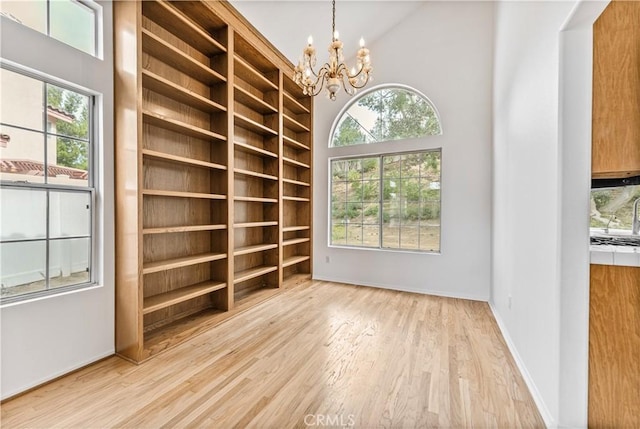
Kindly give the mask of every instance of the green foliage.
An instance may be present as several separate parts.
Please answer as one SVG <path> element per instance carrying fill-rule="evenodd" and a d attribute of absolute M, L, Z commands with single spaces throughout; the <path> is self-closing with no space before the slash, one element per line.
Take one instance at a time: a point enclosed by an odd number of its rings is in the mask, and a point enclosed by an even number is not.
<path fill-rule="evenodd" d="M 384 141 L 420 137 L 426 135 L 440 134 L 441 130 L 434 110 L 428 102 L 413 92 L 395 88 L 376 91 L 358 100 L 358 106 L 366 107 L 373 112 L 378 113 L 373 129 L 369 132 L 374 135 L 377 141 Z"/>
<path fill-rule="evenodd" d="M 340 124 L 334 134 L 333 141 L 333 146 L 336 147 L 346 146 L 363 143 L 365 142 L 365 135 L 361 132 L 361 127 L 348 113 L 344 120 Z"/>
<path fill-rule="evenodd" d="M 603 191 L 596 191 L 592 193 L 593 198 L 595 202 L 596 209 L 599 210 L 607 204 L 608 204 L 611 199 L 611 196 L 609 192 Z"/>
<path fill-rule="evenodd" d="M 88 170 L 88 146 L 86 142 L 76 140 L 68 137 L 72 137 L 86 139 L 89 133 L 88 127 L 89 123 L 88 118 L 88 112 L 87 97 L 80 94 L 65 90 L 51 85 L 47 85 L 47 104 L 74 117 L 71 122 L 59 121 L 56 122 L 56 134 L 63 135 L 57 137 L 56 148 L 58 165 L 84 170 Z"/>
<path fill-rule="evenodd" d="M 371 217 L 377 217 L 379 212 L 378 205 L 371 205 L 365 210 L 364 215 L 364 216 Z"/>

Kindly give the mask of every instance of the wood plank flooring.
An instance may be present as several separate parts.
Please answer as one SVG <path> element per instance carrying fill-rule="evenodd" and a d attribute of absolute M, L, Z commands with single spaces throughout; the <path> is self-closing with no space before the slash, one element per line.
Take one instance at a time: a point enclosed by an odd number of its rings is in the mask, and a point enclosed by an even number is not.
<path fill-rule="evenodd" d="M 147 428 L 230 428 L 349 427 L 364 428 L 465 427 L 528 428 L 545 426 L 485 303 L 316 281 L 309 281 L 294 287 L 199 336 L 139 366 L 114 356 L 1 405 L 2 427 Z"/>

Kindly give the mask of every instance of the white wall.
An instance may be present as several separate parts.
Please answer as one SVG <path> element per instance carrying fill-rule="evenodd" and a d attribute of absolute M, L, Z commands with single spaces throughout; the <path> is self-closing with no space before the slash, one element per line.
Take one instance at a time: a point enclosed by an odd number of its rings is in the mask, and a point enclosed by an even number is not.
<path fill-rule="evenodd" d="M 503 2 L 497 5 L 494 86 L 494 208 L 491 307 L 548 426 L 587 427 L 588 331 L 588 246 L 591 120 L 591 25 L 607 2 L 567 2 Z"/>
<path fill-rule="evenodd" d="M 100 94 L 98 120 L 102 130 L 101 152 L 96 164 L 100 191 L 97 203 L 98 229 L 95 240 L 99 243 L 99 259 L 98 287 L 6 306 L 0 309 L 1 334 L 0 395 L 5 398 L 114 353 L 114 291 L 113 168 L 113 69 L 112 46 L 112 2 L 100 2 L 103 9 L 104 60 L 93 58 L 44 35 L 3 18 L 0 33 L 2 58 L 66 82 L 74 82 L 89 91 Z"/>
<path fill-rule="evenodd" d="M 493 23 L 493 2 L 426 2 L 415 13 L 397 25 L 382 38 L 370 44 L 375 81 L 371 84 L 396 83 L 408 85 L 427 95 L 439 110 L 444 132 L 443 136 L 430 136 L 421 141 L 386 143 L 379 144 L 385 150 L 398 151 L 421 148 L 442 147 L 442 239 L 440 255 L 403 252 L 334 248 L 328 247 L 328 159 L 338 154 L 342 148 L 328 149 L 330 128 L 339 111 L 351 99 L 342 92 L 334 103 L 321 96 L 316 98 L 314 146 L 314 278 L 482 300 L 489 299 L 491 220 L 491 130 Z"/>

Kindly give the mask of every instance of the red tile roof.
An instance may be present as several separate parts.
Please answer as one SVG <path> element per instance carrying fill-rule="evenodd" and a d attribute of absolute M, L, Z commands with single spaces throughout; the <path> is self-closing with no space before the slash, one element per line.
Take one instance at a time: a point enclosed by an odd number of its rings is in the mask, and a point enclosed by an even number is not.
<path fill-rule="evenodd" d="M 35 176 L 44 176 L 44 163 L 28 160 L 12 160 L 4 159 L 0 161 L 0 172 L 5 173 L 21 174 Z M 52 177 L 66 175 L 73 179 L 79 179 L 86 180 L 88 177 L 88 171 L 68 167 L 53 165 L 48 165 L 48 175 Z"/>

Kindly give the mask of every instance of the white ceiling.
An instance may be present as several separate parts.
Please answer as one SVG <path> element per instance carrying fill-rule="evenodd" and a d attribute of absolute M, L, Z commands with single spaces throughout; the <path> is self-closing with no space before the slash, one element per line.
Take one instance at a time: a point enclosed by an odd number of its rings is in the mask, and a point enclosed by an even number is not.
<path fill-rule="evenodd" d="M 280 1 L 258 0 L 230 0 L 231 4 L 243 15 L 277 48 L 296 65 L 309 35 L 313 35 L 314 43 L 317 49 L 319 64 L 325 63 L 328 55 L 326 51 L 331 38 L 331 0 L 286 0 Z M 360 37 L 364 37 L 367 44 L 376 40 L 414 11 L 423 5 L 423 1 L 339 0 L 336 3 L 336 28 L 340 33 L 340 38 L 344 43 L 344 54 L 347 59 L 355 55 Z M 372 61 L 375 62 L 375 53 L 372 51 Z"/>

